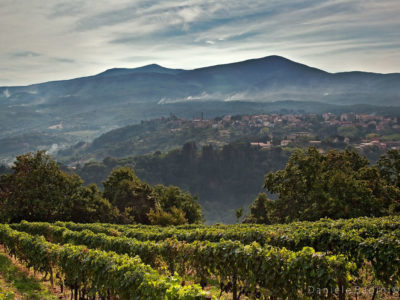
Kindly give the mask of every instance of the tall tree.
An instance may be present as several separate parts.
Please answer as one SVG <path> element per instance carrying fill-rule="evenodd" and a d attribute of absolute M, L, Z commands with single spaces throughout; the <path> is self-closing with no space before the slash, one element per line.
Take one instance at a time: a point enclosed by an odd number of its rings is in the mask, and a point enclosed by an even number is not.
<path fill-rule="evenodd" d="M 173 208 L 177 209 L 182 211 L 188 223 L 199 223 L 203 221 L 202 212 L 201 207 L 197 201 L 197 196 L 192 196 L 189 192 L 184 192 L 179 188 L 175 186 L 165 186 L 160 184 L 155 186 L 154 189 L 161 209 L 168 213 L 172 213 Z"/>
<path fill-rule="evenodd" d="M 104 190 L 104 196 L 122 212 L 127 213 L 133 217 L 135 222 L 146 224 L 151 223 L 147 215 L 150 211 L 150 209 L 155 208 L 157 199 L 152 187 L 148 184 L 140 180 L 136 175 L 133 170 L 127 167 L 121 167 L 113 170 L 105 182 L 103 182 Z"/>
<path fill-rule="evenodd" d="M 89 222 L 118 223 L 126 223 L 126 220 L 120 216 L 118 209 L 111 204 L 108 200 L 103 197 L 96 184 L 91 184 L 88 186 L 80 186 L 71 199 L 68 206 L 65 210 L 65 214 L 64 219 L 76 222 Z"/>
<path fill-rule="evenodd" d="M 235 214 L 237 223 L 239 223 L 241 218 L 242 218 L 244 212 L 243 208 L 237 208 L 239 209 L 235 209 Z"/>
<path fill-rule="evenodd" d="M 377 164 L 381 175 L 387 182 L 389 184 L 396 186 L 400 188 L 400 150 L 398 150 L 392 149 L 380 157 Z"/>
<path fill-rule="evenodd" d="M 185 223 L 197 223 L 202 222 L 202 215 L 201 208 L 197 201 L 197 197 L 193 197 L 190 193 L 184 192 L 176 186 L 168 186 L 160 185 L 152 186 L 140 180 L 132 169 L 127 167 L 119 167 L 112 171 L 106 181 L 103 182 L 104 190 L 104 196 L 121 211 L 133 217 L 134 221 L 139 223 L 148 224 L 169 225 Z"/>
<path fill-rule="evenodd" d="M 273 215 L 275 207 L 274 206 L 274 201 L 268 198 L 266 194 L 264 193 L 260 193 L 254 201 L 250 207 L 250 212 L 243 222 L 246 223 L 269 224 L 274 223 Z"/>
<path fill-rule="evenodd" d="M 70 175 L 62 172 L 55 161 L 50 158 L 43 150 L 36 153 L 29 153 L 24 155 L 18 156 L 12 169 L 14 173 L 1 176 L 0 185 L 2 208 L 2 212 L 7 213 L 7 216 L 2 216 L 12 222 L 19 221 L 23 219 L 30 221 L 54 221 L 59 217 L 65 215 L 65 210 L 69 201 L 73 196 L 77 189 L 82 184 L 82 180 L 76 175 Z"/>
<path fill-rule="evenodd" d="M 368 160 L 354 151 L 347 150 L 343 151 L 332 150 L 322 155 L 316 148 L 312 147 L 306 150 L 298 150 L 291 157 L 284 170 L 267 173 L 264 186 L 271 194 L 277 194 L 278 198 L 274 204 L 275 208 L 275 215 L 279 221 L 284 222 L 298 220 L 315 220 L 322 217 L 339 218 L 346 218 L 364 216 L 381 216 L 389 213 L 389 209 L 398 195 L 398 189 L 392 186 L 388 186 L 380 176 L 377 168 L 369 165 Z"/>
<path fill-rule="evenodd" d="M 33 221 L 50 221 L 63 220 L 67 221 L 72 220 L 83 222 L 110 221 L 110 217 L 115 213 L 108 201 L 102 199 L 94 187 L 83 188 L 81 178 L 77 175 L 72 175 L 61 171 L 55 160 L 54 160 L 42 150 L 35 153 L 29 153 L 17 157 L 13 167 L 11 174 L 2 175 L 0 181 L 0 211 L 3 222 L 17 222 L 22 220 Z"/>
<path fill-rule="evenodd" d="M 379 169 L 380 174 L 385 181 L 388 185 L 393 186 L 400 189 L 400 150 L 392 149 L 380 157 L 377 164 Z M 389 210 L 393 213 L 400 213 L 400 198 L 398 195 L 395 202 L 394 201 Z"/>

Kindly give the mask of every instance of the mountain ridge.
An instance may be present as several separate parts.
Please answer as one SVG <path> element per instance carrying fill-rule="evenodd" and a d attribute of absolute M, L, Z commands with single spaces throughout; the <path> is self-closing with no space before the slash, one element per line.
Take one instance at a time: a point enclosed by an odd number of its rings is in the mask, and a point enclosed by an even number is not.
<path fill-rule="evenodd" d="M 0 139 L 16 136 L 20 136 L 33 131 L 62 135 L 73 143 L 83 140 L 87 141 L 111 129 L 175 113 L 190 117 L 203 111 L 215 116 L 231 112 L 245 113 L 226 105 L 215 105 L 219 103 L 245 102 L 265 104 L 282 101 L 312 102 L 333 105 L 354 105 L 359 104 L 400 107 L 400 73 L 383 74 L 360 72 L 349 72 L 331 73 L 296 62 L 280 56 L 268 56 L 228 64 L 224 64 L 189 70 L 167 68 L 156 64 L 152 64 L 136 68 L 113 68 L 91 76 L 41 83 L 25 86 L 0 87 Z M 185 112 L 181 104 L 190 104 Z"/>
<path fill-rule="evenodd" d="M 246 101 L 265 102 L 291 100 L 302 101 L 316 101 L 332 104 L 362 104 L 385 105 L 399 105 L 400 93 L 400 73 L 394 73 L 384 74 L 358 71 L 331 73 L 290 60 L 280 56 L 274 55 L 226 64 L 222 64 L 189 70 L 168 68 L 155 64 L 151 64 L 136 68 L 112 68 L 95 75 L 65 80 L 52 81 L 25 86 L 0 87 L 0 102 L 24 106 L 63 104 L 69 104 L 78 102 L 82 105 L 95 101 L 99 104 L 108 102 L 107 98 L 119 103 L 135 103 L 140 102 L 167 103 L 208 100 L 217 101 Z"/>
<path fill-rule="evenodd" d="M 174 73 L 196 71 L 218 68 L 228 66 L 232 66 L 254 62 L 261 62 L 265 60 L 279 60 L 284 61 L 328 74 L 335 75 L 351 74 L 354 73 L 358 74 L 381 75 L 400 75 L 400 72 L 384 73 L 354 70 L 350 71 L 332 72 L 326 71 L 322 69 L 314 67 L 301 63 L 295 61 L 278 55 L 264 56 L 266 57 L 254 58 L 235 62 L 213 65 L 191 69 L 170 68 L 164 67 L 156 63 L 141 66 L 132 68 L 125 68 L 115 67 L 107 69 L 97 74 L 71 78 L 67 79 L 53 80 L 23 85 L 0 86 L 0 89 L 9 88 L 15 88 L 28 87 L 58 82 L 69 81 L 88 78 L 97 77 L 114 71 L 121 70 L 127 71 L 130 75 L 129 71 L 134 71 L 138 73 L 143 70 L 143 73 L 161 73 L 163 72 L 145 71 L 151 68 L 158 68 L 167 71 L 164 73 Z"/>
<path fill-rule="evenodd" d="M 400 94 L 400 73 L 383 74 L 357 71 L 332 73 L 302 64 L 276 55 L 230 63 L 211 66 L 189 70 L 166 68 L 156 64 L 151 64 L 136 68 L 112 68 L 95 75 L 64 80 L 52 81 L 23 86 L 0 87 L 0 101 L 6 99 L 25 105 L 59 102 L 59 98 L 78 97 L 81 103 L 93 99 L 108 97 L 120 101 L 130 103 L 144 101 L 159 103 L 193 100 L 251 101 L 264 102 L 288 100 L 309 101 L 317 101 L 334 104 L 358 104 L 363 103 L 381 105 L 397 105 Z M 360 86 L 367 86 L 368 96 L 364 92 Z"/>

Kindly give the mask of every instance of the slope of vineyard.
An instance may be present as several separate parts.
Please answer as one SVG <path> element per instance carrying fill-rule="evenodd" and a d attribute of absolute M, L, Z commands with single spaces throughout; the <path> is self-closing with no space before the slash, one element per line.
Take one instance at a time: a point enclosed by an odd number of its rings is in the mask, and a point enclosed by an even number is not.
<path fill-rule="evenodd" d="M 219 297 L 225 294 L 234 299 L 298 299 L 333 298 L 344 299 L 353 297 L 355 292 L 362 296 L 361 288 L 372 289 L 371 297 L 376 297 L 380 287 L 384 287 L 390 296 L 394 297 L 400 282 L 400 217 L 384 217 L 380 218 L 362 218 L 346 220 L 334 220 L 324 219 L 314 222 L 300 222 L 276 225 L 216 225 L 212 226 L 190 225 L 165 227 L 137 225 L 93 224 L 26 222 L 0 226 L 0 241 L 9 251 L 34 268 L 54 274 L 59 282 L 86 295 L 117 296 L 121 299 L 143 299 L 147 297 L 163 299 L 195 299 Z"/>
<path fill-rule="evenodd" d="M 13 230 L 6 225 L 0 225 L 0 240 L 9 250 L 11 254 L 26 262 L 28 266 L 49 273 L 53 282 L 56 277 L 64 278 L 61 284 L 65 284 L 71 288 L 92 296 L 106 297 L 117 296 L 123 299 L 201 299 L 206 297 L 197 285 L 182 287 L 180 277 L 166 277 L 161 275 L 149 266 L 142 263 L 139 257 L 132 258 L 125 255 L 119 255 L 113 252 L 106 252 L 99 250 L 93 250 L 83 246 L 76 246 L 67 244 L 59 245 L 48 242 L 42 237 L 30 235 L 26 233 Z M 59 272 L 58 276 L 54 272 Z"/>

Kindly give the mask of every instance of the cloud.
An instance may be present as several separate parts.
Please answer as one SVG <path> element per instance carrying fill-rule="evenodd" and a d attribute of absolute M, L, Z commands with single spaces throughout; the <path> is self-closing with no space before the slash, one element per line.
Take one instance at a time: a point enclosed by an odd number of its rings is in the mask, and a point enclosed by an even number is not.
<path fill-rule="evenodd" d="M 73 63 L 77 62 L 73 59 L 63 58 L 49 58 L 52 59 L 57 62 L 64 63 Z"/>
<path fill-rule="evenodd" d="M 41 54 L 31 51 L 23 51 L 19 52 L 15 52 L 10 54 L 11 57 L 16 58 L 28 58 L 37 57 L 41 56 Z"/>
<path fill-rule="evenodd" d="M 118 0 L 111 1 L 99 0 L 62 0 L 55 2 L 50 0 L 30 1 L 2 0 L 0 4 L 0 27 L 4 29 L 0 38 L 0 66 L 9 69 L 1 74 L 12 83 L 21 84 L 95 74 L 111 67 L 135 67 L 150 63 L 158 63 L 170 67 L 187 69 L 209 65 L 225 63 L 275 54 L 331 71 L 345 71 L 353 68 L 378 72 L 400 72 L 400 38 L 398 34 L 400 7 L 397 0 L 368 1 L 364 0 L 254 0 L 245 2 L 238 0 Z"/>
<path fill-rule="evenodd" d="M 54 5 L 50 11 L 49 10 L 48 17 L 51 18 L 55 18 L 68 17 L 80 15 L 85 5 L 83 1 L 76 1 L 70 0 L 72 1 L 58 3 Z"/>

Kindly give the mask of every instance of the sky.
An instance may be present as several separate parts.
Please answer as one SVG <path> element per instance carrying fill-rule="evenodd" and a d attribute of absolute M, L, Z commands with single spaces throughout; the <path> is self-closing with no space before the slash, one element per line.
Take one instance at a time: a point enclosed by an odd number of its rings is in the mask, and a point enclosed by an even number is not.
<path fill-rule="evenodd" d="M 135 67 L 156 63 L 166 67 L 189 69 L 274 55 L 278 55 L 331 72 L 336 72 L 356 70 L 384 73 L 400 72 L 400 0 L 218 0 L 214 1 L 188 0 L 179 1 L 173 0 L 67 0 L 0 0 L 0 86 L 24 85 L 34 83 L 93 75 L 113 67 Z"/>

